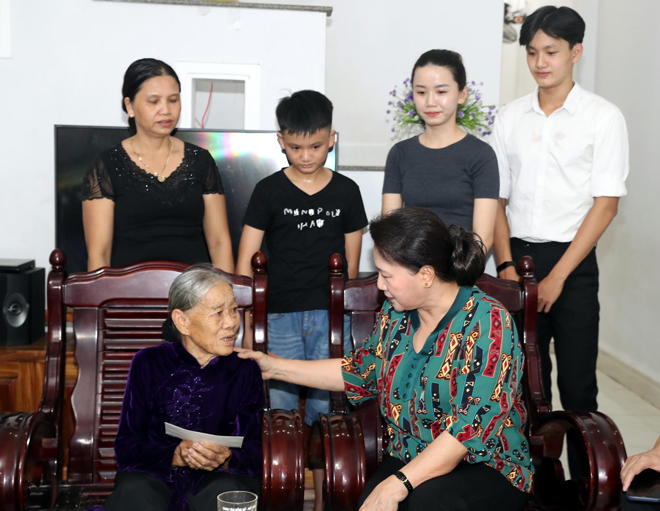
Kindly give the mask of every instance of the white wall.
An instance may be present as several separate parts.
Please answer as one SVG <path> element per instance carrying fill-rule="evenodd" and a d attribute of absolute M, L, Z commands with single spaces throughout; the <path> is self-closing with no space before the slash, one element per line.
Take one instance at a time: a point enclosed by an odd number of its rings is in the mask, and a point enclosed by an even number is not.
<path fill-rule="evenodd" d="M 268 0 L 268 3 L 323 5 L 334 7 L 332 15 L 328 20 L 327 49 L 326 92 L 335 105 L 335 127 L 340 133 L 340 166 L 384 166 L 387 153 L 393 143 L 387 113 L 388 92 L 410 75 L 414 61 L 425 51 L 435 48 L 452 49 L 462 54 L 468 73 L 468 79 L 486 83 L 482 88 L 484 104 L 497 104 L 499 99 L 500 69 L 502 29 L 502 4 L 493 0 L 423 0 L 413 3 L 406 3 L 399 0 Z"/>
<path fill-rule="evenodd" d="M 660 238 L 658 234 L 660 175 L 658 164 L 660 160 L 660 124 L 660 41 L 657 30 L 657 24 L 660 17 L 660 3 L 655 0 L 631 0 L 624 5 L 618 0 L 600 0 L 598 11 L 598 43 L 596 73 L 596 92 L 617 105 L 622 110 L 627 122 L 630 144 L 630 174 L 627 182 L 628 196 L 620 200 L 619 213 L 599 244 L 598 253 L 601 276 L 600 300 L 601 304 L 601 349 L 660 383 L 660 345 L 658 333 L 656 302 L 660 277 Z"/>
<path fill-rule="evenodd" d="M 342 173 L 357 183 L 360 188 L 367 217 L 370 220 L 381 213 L 381 201 L 384 172 L 380 171 L 342 171 Z M 373 243 L 369 234 L 365 230 L 362 247 L 359 268 L 359 272 L 374 272 L 376 270 L 373 258 Z"/>
<path fill-rule="evenodd" d="M 194 107 L 190 111 L 194 113 L 190 126 L 197 128 L 201 128 L 204 119 L 204 129 L 239 130 L 245 129 L 245 82 L 237 80 L 219 80 L 195 80 Z M 182 125 L 183 119 L 178 123 Z"/>
<path fill-rule="evenodd" d="M 502 51 L 500 93 L 500 105 L 504 105 L 515 99 L 530 93 L 535 89 L 536 84 L 528 69 L 525 49 L 519 45 L 518 40 L 516 42 L 510 43 L 502 42 Z M 503 3 L 507 3 L 511 6 L 513 11 L 521 11 L 526 14 L 530 14 L 537 8 L 545 4 L 540 0 L 521 0 L 513 1 L 503 0 Z M 517 39 L 519 39 L 521 24 L 510 25 L 516 32 Z"/>
<path fill-rule="evenodd" d="M 310 88 L 324 91 L 326 14 L 295 11 L 213 8 L 71 0 L 56 2 L 48 0 L 11 0 L 12 59 L 0 59 L 0 177 L 0 257 L 36 259 L 39 266 L 47 266 L 48 255 L 54 247 L 54 165 L 53 128 L 54 124 L 125 125 L 125 117 L 120 107 L 123 72 L 132 61 L 147 56 L 161 59 L 173 65 L 180 61 L 261 64 L 261 129 L 276 129 L 274 112 L 277 101 L 289 91 Z M 291 39 L 284 34 L 293 34 L 306 43 L 291 51 Z"/>

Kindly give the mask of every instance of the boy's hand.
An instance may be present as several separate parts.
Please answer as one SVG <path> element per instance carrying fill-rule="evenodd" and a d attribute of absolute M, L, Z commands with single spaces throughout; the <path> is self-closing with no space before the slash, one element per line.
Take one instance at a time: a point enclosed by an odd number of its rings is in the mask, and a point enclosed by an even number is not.
<path fill-rule="evenodd" d="M 565 279 L 555 276 L 552 272 L 540 282 L 538 286 L 538 312 L 549 312 L 552 306 L 559 297 L 563 289 Z"/>

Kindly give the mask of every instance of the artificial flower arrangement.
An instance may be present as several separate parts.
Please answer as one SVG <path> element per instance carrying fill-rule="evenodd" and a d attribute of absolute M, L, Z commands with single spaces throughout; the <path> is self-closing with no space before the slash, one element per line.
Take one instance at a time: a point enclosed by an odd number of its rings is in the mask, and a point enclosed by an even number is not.
<path fill-rule="evenodd" d="M 483 86 L 483 82 L 477 84 L 474 80 L 468 84 L 468 95 L 466 101 L 458 106 L 456 117 L 457 125 L 469 133 L 482 137 L 490 134 L 497 110 L 494 105 L 485 106 L 482 104 L 481 93 L 478 87 Z M 392 98 L 388 103 L 387 114 L 391 114 L 394 125 L 391 132 L 401 134 L 405 131 L 409 132 L 418 126 L 423 129 L 425 124 L 419 115 L 414 104 L 411 82 L 409 78 L 403 81 L 403 88 L 394 87 L 390 94 Z"/>

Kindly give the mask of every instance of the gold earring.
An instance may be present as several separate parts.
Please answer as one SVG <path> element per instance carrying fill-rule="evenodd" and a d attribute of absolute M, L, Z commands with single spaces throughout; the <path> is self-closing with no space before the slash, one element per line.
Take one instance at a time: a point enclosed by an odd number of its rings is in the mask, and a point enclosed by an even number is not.
<path fill-rule="evenodd" d="M 428 283 L 427 281 L 424 285 L 426 286 L 424 287 L 429 287 L 430 285 L 429 281 Z"/>

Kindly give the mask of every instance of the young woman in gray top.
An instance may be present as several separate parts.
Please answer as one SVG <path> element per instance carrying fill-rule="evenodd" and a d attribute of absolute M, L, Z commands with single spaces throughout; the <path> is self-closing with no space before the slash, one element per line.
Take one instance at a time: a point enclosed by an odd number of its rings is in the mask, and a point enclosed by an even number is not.
<path fill-rule="evenodd" d="M 456 225 L 479 235 L 488 251 L 492 244 L 499 189 L 499 177 L 495 153 L 489 145 L 459 128 L 456 122 L 458 105 L 466 101 L 468 93 L 465 69 L 460 54 L 447 50 L 430 50 L 422 55 L 414 65 L 412 75 L 413 98 L 418 113 L 425 123 L 427 129 L 420 135 L 398 143 L 390 150 L 386 163 L 382 207 L 383 213 L 406 206 L 424 207 L 437 213 L 446 225 Z"/>

